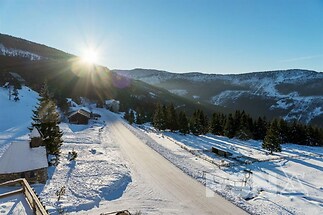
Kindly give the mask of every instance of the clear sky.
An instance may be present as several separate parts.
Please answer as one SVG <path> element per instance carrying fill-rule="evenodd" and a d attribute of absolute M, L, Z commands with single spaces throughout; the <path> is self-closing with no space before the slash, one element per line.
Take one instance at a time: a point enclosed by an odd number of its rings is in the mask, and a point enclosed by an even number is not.
<path fill-rule="evenodd" d="M 93 49 L 99 53 L 99 63 L 113 69 L 151 68 L 177 72 L 199 71 L 206 73 L 239 73 L 279 69 L 299 68 L 323 71 L 323 0 L 0 0 L 0 32 L 48 45 L 73 54 L 80 55 L 89 48 Z"/>

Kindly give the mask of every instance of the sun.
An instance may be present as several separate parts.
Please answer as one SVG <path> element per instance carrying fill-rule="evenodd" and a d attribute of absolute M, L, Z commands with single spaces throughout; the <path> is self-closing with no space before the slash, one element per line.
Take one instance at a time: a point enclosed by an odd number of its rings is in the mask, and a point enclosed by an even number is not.
<path fill-rule="evenodd" d="M 89 49 L 85 51 L 84 52 L 81 58 L 82 58 L 82 62 L 83 60 L 84 62 L 89 64 L 93 64 L 97 63 L 98 59 L 98 54 L 95 50 L 91 49 Z"/>

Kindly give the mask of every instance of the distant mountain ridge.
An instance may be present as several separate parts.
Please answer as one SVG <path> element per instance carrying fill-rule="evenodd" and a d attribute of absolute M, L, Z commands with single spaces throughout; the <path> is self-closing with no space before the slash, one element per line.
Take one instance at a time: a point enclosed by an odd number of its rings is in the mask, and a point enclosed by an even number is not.
<path fill-rule="evenodd" d="M 296 120 L 308 123 L 323 125 L 323 73 L 314 71 L 297 69 L 272 71 L 222 75 L 217 74 L 189 73 L 171 73 L 165 71 L 138 69 L 132 70 L 114 70 L 117 74 L 143 81 L 149 84 L 163 88 L 175 94 L 200 101 L 207 102 L 232 109 L 243 109 L 255 116 L 258 115 L 264 115 L 270 118 L 275 117 L 282 117 L 289 121 Z"/>
<path fill-rule="evenodd" d="M 18 73 L 26 82 L 29 87 L 38 92 L 42 84 L 47 79 L 51 91 L 61 100 L 67 97 L 77 99 L 80 97 L 85 97 L 102 104 L 105 99 L 115 99 L 120 101 L 120 110 L 124 111 L 130 108 L 136 111 L 140 111 L 151 117 L 157 103 L 167 104 L 172 103 L 180 110 L 184 110 L 191 114 L 196 108 L 202 108 L 209 114 L 222 109 L 212 105 L 202 103 L 173 94 L 164 89 L 153 86 L 137 80 L 126 78 L 110 71 L 108 68 L 98 65 L 88 65 L 81 61 L 78 57 L 50 47 L 12 36 L 0 34 L 0 87 L 4 85 L 8 79 L 9 72 Z"/>
<path fill-rule="evenodd" d="M 75 97 L 83 96 L 100 100 L 107 98 L 120 99 L 122 108 L 142 109 L 152 111 L 157 102 L 164 103 L 172 103 L 191 114 L 194 109 L 199 108 L 203 109 L 209 114 L 215 111 L 230 113 L 237 109 L 246 111 L 255 117 L 261 116 L 274 117 L 283 117 L 288 120 L 295 120 L 319 125 L 323 128 L 323 73 L 300 69 L 228 75 L 206 74 L 196 72 L 183 74 L 171 73 L 165 71 L 141 69 L 127 70 L 117 70 L 111 71 L 105 67 L 95 65 L 92 72 L 87 71 L 88 67 L 76 62 L 78 57 L 47 46 L 7 35 L 0 34 L 0 83 L 4 81 L 4 74 L 10 72 L 16 72 L 24 78 L 29 86 L 35 90 L 39 89 L 40 84 L 47 80 L 54 90 L 62 96 Z"/>
<path fill-rule="evenodd" d="M 26 58 L 31 60 L 56 59 L 64 59 L 74 57 L 76 56 L 64 52 L 57 49 L 52 48 L 42 44 L 40 44 L 23 39 L 4 34 L 0 34 L 0 55 L 4 56 L 17 57 Z"/>

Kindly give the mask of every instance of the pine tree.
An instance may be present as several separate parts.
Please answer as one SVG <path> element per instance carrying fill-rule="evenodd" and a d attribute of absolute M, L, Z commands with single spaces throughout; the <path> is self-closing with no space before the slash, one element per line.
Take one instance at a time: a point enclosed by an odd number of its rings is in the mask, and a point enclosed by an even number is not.
<path fill-rule="evenodd" d="M 254 135 L 255 140 L 263 140 L 266 135 L 267 127 L 267 123 L 265 118 L 262 118 L 260 116 L 254 124 L 253 137 Z"/>
<path fill-rule="evenodd" d="M 61 146 L 63 141 L 62 140 L 62 133 L 58 125 L 59 123 L 59 115 L 57 111 L 56 110 L 56 104 L 51 100 L 50 100 L 47 105 L 47 111 L 46 109 L 47 114 L 42 117 L 41 122 L 41 126 L 40 130 L 44 136 L 44 141 L 48 154 L 59 155 Z"/>
<path fill-rule="evenodd" d="M 178 130 L 178 118 L 173 104 L 170 104 L 167 108 L 167 113 L 166 117 L 167 123 L 167 128 L 171 130 L 172 132 Z"/>
<path fill-rule="evenodd" d="M 281 149 L 282 139 L 280 135 L 278 127 L 278 123 L 276 119 L 272 121 L 272 122 L 269 129 L 268 130 L 263 142 L 262 147 L 263 148 L 270 151 L 271 154 L 273 154 L 273 152 L 281 152 Z"/>
<path fill-rule="evenodd" d="M 189 132 L 188 120 L 185 113 L 186 112 L 181 111 L 179 114 L 178 124 L 179 126 L 179 131 L 184 134 L 190 133 Z"/>
<path fill-rule="evenodd" d="M 202 110 L 195 110 L 191 118 L 190 123 L 190 129 L 193 134 L 196 135 L 206 134 L 208 131 L 209 126 L 208 123 L 208 119 L 207 117 Z"/>
<path fill-rule="evenodd" d="M 166 126 L 165 123 L 166 125 L 165 117 L 163 109 L 160 104 L 157 104 L 153 118 L 153 124 L 156 129 L 160 130 L 164 130 Z"/>
<path fill-rule="evenodd" d="M 232 116 L 232 114 L 229 114 L 227 118 L 226 123 L 224 128 L 224 132 L 225 136 L 230 137 L 228 138 L 233 138 L 235 135 L 235 127 L 234 120 Z"/>
<path fill-rule="evenodd" d="M 134 122 L 135 116 L 134 115 L 134 111 L 132 110 L 130 110 L 129 115 L 129 119 L 128 120 L 130 125 L 132 125 Z"/>
<path fill-rule="evenodd" d="M 213 134 L 218 135 L 222 135 L 223 133 L 223 123 L 221 121 L 221 115 L 217 113 L 214 113 L 212 116 L 211 122 L 210 125 L 210 132 Z"/>
<path fill-rule="evenodd" d="M 139 110 L 135 113 L 137 113 L 136 116 L 136 124 L 143 124 L 144 122 L 144 118 L 145 120 L 144 114 L 140 111 Z"/>
<path fill-rule="evenodd" d="M 288 142 L 296 144 L 305 145 L 306 143 L 306 134 L 305 136 L 306 131 L 306 127 L 303 125 L 295 121 L 294 121 L 289 129 L 289 135 Z"/>
<path fill-rule="evenodd" d="M 33 111 L 33 118 L 32 127 L 37 127 L 41 132 L 43 134 L 44 142 L 48 154 L 59 155 L 61 146 L 63 141 L 62 140 L 62 133 L 59 128 L 58 123 L 59 125 L 59 115 L 56 109 L 56 103 L 51 99 L 46 82 L 41 91 L 39 101 L 39 105 L 37 109 Z"/>
<path fill-rule="evenodd" d="M 240 121 L 239 119 L 240 125 L 235 135 L 238 138 L 242 140 L 248 140 L 252 138 L 253 138 L 253 136 L 251 130 L 253 129 L 253 125 L 251 117 L 248 115 L 243 111 L 240 116 Z"/>
<path fill-rule="evenodd" d="M 288 143 L 288 135 L 289 135 L 288 133 L 289 131 L 287 122 L 283 119 L 280 119 L 278 122 L 278 128 L 280 135 L 282 139 L 282 143 Z"/>
<path fill-rule="evenodd" d="M 129 122 L 129 114 L 130 110 L 128 109 L 129 110 L 125 111 L 124 118 L 126 120 Z"/>

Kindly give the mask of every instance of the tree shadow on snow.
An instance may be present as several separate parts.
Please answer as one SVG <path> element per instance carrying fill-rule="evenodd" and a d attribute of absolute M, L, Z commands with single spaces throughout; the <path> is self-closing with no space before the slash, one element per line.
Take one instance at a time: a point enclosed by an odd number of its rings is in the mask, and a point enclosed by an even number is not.
<path fill-rule="evenodd" d="M 128 185 L 128 184 L 132 182 L 131 177 L 128 175 L 124 175 L 122 178 L 115 183 L 114 182 L 113 187 L 105 187 L 100 190 L 101 192 L 101 196 L 106 200 L 111 201 L 119 198 L 122 196 Z"/>

